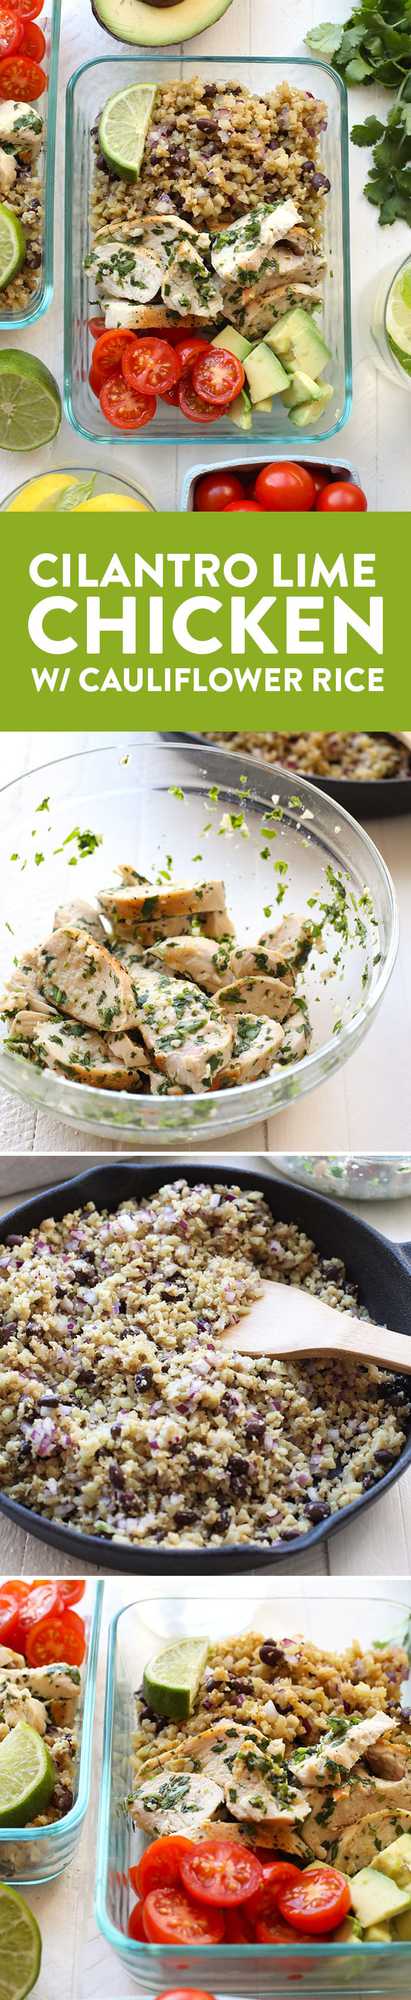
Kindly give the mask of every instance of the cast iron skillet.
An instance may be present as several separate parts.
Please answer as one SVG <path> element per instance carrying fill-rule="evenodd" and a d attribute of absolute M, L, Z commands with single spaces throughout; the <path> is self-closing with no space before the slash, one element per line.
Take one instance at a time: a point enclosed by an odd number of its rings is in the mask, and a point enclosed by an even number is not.
<path fill-rule="evenodd" d="M 233 1163 L 215 1165 L 202 1161 L 153 1167 L 147 1162 L 129 1163 L 109 1161 L 41 1193 L 1 1217 L 0 1243 L 11 1233 L 27 1233 L 50 1216 L 60 1220 L 65 1214 L 93 1199 L 98 1207 L 114 1210 L 123 1198 L 147 1199 L 166 1182 L 184 1177 L 191 1187 L 199 1180 L 210 1185 L 217 1180 L 246 1189 L 256 1188 L 264 1195 L 275 1218 L 297 1223 L 313 1240 L 323 1254 L 342 1256 L 350 1278 L 358 1282 L 360 1297 L 376 1320 L 406 1334 L 411 1330 L 411 1244 L 390 1243 L 369 1226 L 327 1199 L 297 1187 L 286 1185 L 266 1173 L 241 1169 Z M 410 1434 L 401 1456 L 371 1491 L 303 1536 L 271 1546 L 259 1544 L 224 1545 L 221 1550 L 169 1549 L 112 1541 L 47 1521 L 30 1509 L 0 1494 L 0 1508 L 26 1532 L 70 1555 L 81 1569 L 84 1562 L 120 1572 L 205 1575 L 252 1570 L 304 1553 L 385 1493 L 411 1462 L 411 1425 Z"/>
<path fill-rule="evenodd" d="M 288 772 L 298 783 L 298 776 L 304 777 L 315 787 L 328 795 L 362 824 L 367 825 L 369 821 L 378 818 L 392 817 L 411 813 L 411 771 L 408 777 L 396 779 L 392 778 L 366 781 L 345 778 L 333 780 L 323 776 L 317 777 L 309 773 L 296 772 Z M 174 740 L 202 744 L 206 740 L 202 734 L 192 732 L 184 734 L 175 732 Z M 232 751 L 232 755 L 241 758 L 241 753 Z M 257 758 L 254 752 L 254 760 L 259 763 Z M 276 766 L 271 766 L 274 774 Z"/>

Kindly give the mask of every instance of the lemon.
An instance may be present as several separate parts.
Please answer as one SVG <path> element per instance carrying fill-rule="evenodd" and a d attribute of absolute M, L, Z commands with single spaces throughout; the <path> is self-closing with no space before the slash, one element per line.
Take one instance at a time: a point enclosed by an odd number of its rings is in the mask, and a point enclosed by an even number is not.
<path fill-rule="evenodd" d="M 76 484 L 75 478 L 68 474 L 54 472 L 47 475 L 42 475 L 26 484 L 10 503 L 8 511 L 17 512 L 30 512 L 53 511 L 56 502 L 60 494 L 69 487 Z"/>
<path fill-rule="evenodd" d="M 80 512 L 90 512 L 105 513 L 135 511 L 149 511 L 147 503 L 129 496 L 107 492 L 96 495 L 81 504 L 75 511 Z"/>
<path fill-rule="evenodd" d="M 154 85 L 135 84 L 111 97 L 105 105 L 99 124 L 99 144 L 102 152 L 109 164 L 115 167 L 118 175 L 135 182 L 139 174 L 144 148 L 146 135 L 152 112 L 156 93 Z"/>

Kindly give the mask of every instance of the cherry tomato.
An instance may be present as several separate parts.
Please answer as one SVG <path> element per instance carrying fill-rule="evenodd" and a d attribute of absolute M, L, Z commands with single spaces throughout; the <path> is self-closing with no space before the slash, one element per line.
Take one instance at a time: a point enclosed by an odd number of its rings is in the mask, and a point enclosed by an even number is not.
<path fill-rule="evenodd" d="M 290 1945 L 296 1941 L 291 1928 L 286 1924 L 281 1922 L 274 1912 L 271 1917 L 267 1915 L 264 1919 L 258 1920 L 255 1927 L 255 1933 L 257 1941 L 264 1944 Z"/>
<path fill-rule="evenodd" d="M 270 1917 L 276 1909 L 278 1897 L 281 1890 L 296 1880 L 300 1880 L 300 1872 L 294 1864 L 283 1861 L 264 1862 L 262 1869 L 262 1881 L 247 1905 L 247 1915 L 254 1920 L 262 1920 L 266 1915 Z"/>
<path fill-rule="evenodd" d="M 104 318 L 95 316 L 88 321 L 88 328 L 94 341 L 104 334 L 105 328 Z"/>
<path fill-rule="evenodd" d="M 100 376 L 94 367 L 93 358 L 89 370 L 89 385 L 95 397 L 99 399 L 102 386 Z M 113 379 L 118 379 L 118 370 L 113 370 Z"/>
<path fill-rule="evenodd" d="M 217 1905 L 224 1908 L 231 1905 L 242 1904 L 257 1891 L 262 1881 L 261 1865 L 248 1848 L 239 1843 L 215 1839 L 191 1845 L 191 1852 L 182 1858 L 180 1871 L 182 1880 L 187 1893 L 200 1903 Z"/>
<path fill-rule="evenodd" d="M 56 1586 L 59 1603 L 66 1607 L 70 1607 L 81 1601 L 85 1592 L 85 1581 L 83 1578 L 71 1580 L 58 1579 Z"/>
<path fill-rule="evenodd" d="M 340 1871 L 332 1867 L 318 1866 L 307 1869 L 299 1875 L 299 1881 L 283 1888 L 278 1897 L 278 1907 L 281 1915 L 292 1927 L 308 1936 L 320 1936 L 336 1928 L 343 1920 L 351 1906 L 350 1890 L 345 1877 Z"/>
<path fill-rule="evenodd" d="M 236 1908 L 227 1909 L 225 1920 L 225 1942 L 231 1944 L 248 1944 L 254 1942 L 255 1932 L 252 1924 L 249 1920 L 249 1903 L 246 1912 Z"/>
<path fill-rule="evenodd" d="M 23 43 L 23 24 L 12 5 L 6 4 L 6 0 L 1 0 L 0 9 L 0 58 L 16 54 Z"/>
<path fill-rule="evenodd" d="M 173 388 L 167 392 L 162 391 L 162 400 L 175 407 L 179 407 L 179 397 L 178 390 L 179 386 L 178 381 Z"/>
<path fill-rule="evenodd" d="M 353 482 L 335 481 L 323 487 L 316 500 L 315 511 L 347 511 L 352 512 L 367 511 L 367 499 L 362 489 Z"/>
<path fill-rule="evenodd" d="M 47 88 L 47 75 L 36 62 L 22 54 L 5 58 L 0 61 L 0 100 L 18 100 L 31 103 L 41 97 Z"/>
<path fill-rule="evenodd" d="M 192 377 L 183 376 L 178 386 L 178 397 L 181 413 L 190 421 L 204 425 L 214 422 L 221 411 L 217 411 L 215 405 L 208 404 L 197 395 L 193 385 Z"/>
<path fill-rule="evenodd" d="M 156 397 L 137 395 L 128 388 L 122 374 L 110 376 L 100 391 L 100 403 L 103 414 L 114 427 L 132 432 L 141 428 L 151 422 L 156 412 Z"/>
<path fill-rule="evenodd" d="M 192 378 L 194 388 L 198 396 L 219 409 L 223 406 L 225 410 L 236 398 L 243 386 L 245 379 L 245 372 L 242 364 L 236 356 L 221 348 L 215 348 L 210 345 L 194 364 Z"/>
<path fill-rule="evenodd" d="M 35 21 L 28 19 L 21 24 L 23 36 L 23 50 L 24 54 L 39 63 L 41 63 L 46 53 L 46 39 L 42 30 Z"/>
<path fill-rule="evenodd" d="M 164 1943 L 190 1945 L 220 1944 L 224 1936 L 224 1920 L 222 1912 L 216 1909 L 207 1909 L 192 1905 L 182 1889 L 160 1887 L 148 1895 L 144 1902 L 144 1924 L 148 1940 L 152 1943 Z"/>
<path fill-rule="evenodd" d="M 44 0 L 13 0 L 16 12 L 25 19 L 30 18 L 32 19 L 36 17 L 43 11 Z"/>
<path fill-rule="evenodd" d="M 243 497 L 241 501 L 232 502 L 224 508 L 224 513 L 241 511 L 250 512 L 263 512 L 264 508 L 254 500 Z"/>
<path fill-rule="evenodd" d="M 181 366 L 176 349 L 172 348 L 166 340 L 149 337 L 137 340 L 123 353 L 121 365 L 124 378 L 128 387 L 138 394 L 148 395 L 154 393 L 162 395 L 173 389 L 179 380 L 181 373 Z"/>
<path fill-rule="evenodd" d="M 24 1635 L 22 1621 L 22 1615 L 28 1591 L 28 1585 L 19 1580 L 9 1579 L 0 1588 L 0 1645 L 5 1645 L 18 1652 L 24 1653 Z"/>
<path fill-rule="evenodd" d="M 125 349 L 130 343 L 134 345 L 135 337 L 131 329 L 114 329 L 101 332 L 96 339 L 92 357 L 92 367 L 96 377 L 100 382 L 100 388 L 109 376 L 121 370 L 122 358 Z"/>
<path fill-rule="evenodd" d="M 200 336 L 192 336 L 177 340 L 175 350 L 179 357 L 181 365 L 181 372 L 185 374 L 190 371 L 197 358 L 208 350 L 209 343 Z"/>
<path fill-rule="evenodd" d="M 64 1660 L 69 1665 L 80 1666 L 84 1660 L 86 1649 L 86 1641 L 83 1621 L 73 1610 L 58 1610 L 48 1613 L 28 1629 L 25 1648 L 27 1663 L 32 1666 L 40 1666 Z"/>
<path fill-rule="evenodd" d="M 205 475 L 197 481 L 194 498 L 194 506 L 196 511 L 224 511 L 228 508 L 229 504 L 237 501 L 241 503 L 244 497 L 244 489 L 240 479 L 233 474 L 223 469 Z"/>
<path fill-rule="evenodd" d="M 158 1886 L 167 1887 L 181 1886 L 180 1862 L 187 1851 L 191 1850 L 192 1842 L 183 1836 L 162 1836 L 155 1840 L 143 1853 L 137 1866 L 130 1868 L 129 1877 L 135 1893 L 144 1897 Z"/>
<path fill-rule="evenodd" d="M 266 511 L 308 511 L 313 507 L 315 496 L 314 482 L 310 472 L 304 467 L 296 463 L 284 459 L 261 468 L 256 478 L 255 485 L 256 499 Z"/>
<path fill-rule="evenodd" d="M 144 1928 L 143 1915 L 143 1903 L 140 1901 L 134 1904 L 129 1916 L 127 1928 L 128 1936 L 138 1942 L 147 1942 L 147 1935 Z"/>
<path fill-rule="evenodd" d="M 21 1614 L 22 1627 L 27 1637 L 30 1628 L 51 1613 L 59 1609 L 59 1601 L 57 1588 L 52 1579 L 39 1583 L 35 1582 L 31 1587 L 25 1603 L 22 1607 Z"/>
<path fill-rule="evenodd" d="M 158 1996 L 158 2000 L 214 2000 L 215 1997 L 198 1989 L 185 1988 L 183 1989 L 173 1989 L 169 1992 L 163 1993 Z"/>
<path fill-rule="evenodd" d="M 330 480 L 330 469 L 322 470 L 313 464 L 310 466 L 310 470 L 314 483 L 316 493 L 319 493 L 325 485 L 329 484 Z"/>

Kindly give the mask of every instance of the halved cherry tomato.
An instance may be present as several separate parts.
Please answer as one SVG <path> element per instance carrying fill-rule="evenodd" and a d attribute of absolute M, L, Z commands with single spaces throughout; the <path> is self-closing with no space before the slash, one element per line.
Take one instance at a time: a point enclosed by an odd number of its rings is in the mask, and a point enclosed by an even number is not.
<path fill-rule="evenodd" d="M 367 500 L 365 494 L 361 488 L 353 482 L 335 481 L 324 485 L 316 500 L 315 511 L 347 511 L 352 512 L 367 511 Z"/>
<path fill-rule="evenodd" d="M 39 63 L 41 63 L 46 53 L 46 39 L 42 30 L 35 21 L 28 19 L 22 24 L 23 40 L 23 48 L 24 54 Z"/>
<path fill-rule="evenodd" d="M 132 432 L 141 428 L 151 422 L 156 412 L 156 397 L 137 395 L 127 387 L 122 374 L 110 376 L 100 391 L 100 403 L 102 411 L 108 422 L 116 428 Z"/>
<path fill-rule="evenodd" d="M 255 496 L 265 511 L 309 511 L 313 506 L 315 498 L 315 488 L 311 474 L 304 466 L 284 459 L 261 468 L 255 482 Z"/>
<path fill-rule="evenodd" d="M 255 1930 L 248 1916 L 249 1908 L 248 1903 L 246 1912 L 236 1908 L 227 1909 L 225 1919 L 225 1942 L 231 1944 L 248 1944 L 253 1942 L 255 1938 Z"/>
<path fill-rule="evenodd" d="M 22 54 L 16 54 L 0 61 L 0 100 L 18 100 L 31 103 L 37 100 L 47 89 L 48 80 L 45 71 L 34 61 Z"/>
<path fill-rule="evenodd" d="M 171 390 L 167 392 L 162 391 L 162 400 L 175 407 L 179 407 L 179 397 L 178 390 L 179 386 L 178 381 Z"/>
<path fill-rule="evenodd" d="M 58 1579 L 56 1586 L 59 1603 L 66 1607 L 70 1607 L 76 1604 L 83 1598 L 85 1591 L 85 1581 L 83 1578 L 77 1579 L 72 1580 Z"/>
<path fill-rule="evenodd" d="M 25 1647 L 26 1658 L 29 1665 L 40 1666 L 64 1660 L 69 1665 L 80 1666 L 84 1660 L 86 1649 L 86 1641 L 83 1621 L 78 1616 L 74 1610 L 58 1610 L 47 1614 L 28 1629 Z"/>
<path fill-rule="evenodd" d="M 92 365 L 95 375 L 100 381 L 101 388 L 105 380 L 114 373 L 120 372 L 124 350 L 130 343 L 134 345 L 135 336 L 131 329 L 121 329 L 103 330 L 96 339 L 92 357 Z"/>
<path fill-rule="evenodd" d="M 16 12 L 25 19 L 30 18 L 32 19 L 36 17 L 43 11 L 44 0 L 13 0 Z"/>
<path fill-rule="evenodd" d="M 276 1909 L 280 1891 L 296 1880 L 300 1881 L 300 1872 L 294 1864 L 283 1861 L 265 1862 L 262 1867 L 262 1881 L 256 1891 L 247 1904 L 247 1915 L 255 1921 L 272 1916 Z"/>
<path fill-rule="evenodd" d="M 94 363 L 92 359 L 89 371 L 89 385 L 95 397 L 99 400 L 102 384 L 100 376 L 94 367 Z M 114 369 L 112 372 L 113 379 L 118 379 L 119 371 Z M 112 378 L 106 377 L 107 380 Z"/>
<path fill-rule="evenodd" d="M 192 1847 L 192 1842 L 183 1836 L 162 1836 L 155 1840 L 143 1853 L 138 1864 L 129 1870 L 129 1878 L 135 1893 L 144 1897 L 152 1890 L 160 1886 L 168 1887 L 181 1886 L 180 1863 L 183 1857 Z"/>
<path fill-rule="evenodd" d="M 351 1895 L 347 1880 L 340 1871 L 332 1867 L 309 1867 L 300 1874 L 298 1882 L 291 1884 L 280 1892 L 278 1899 L 278 1908 L 283 1919 L 299 1932 L 303 1931 L 306 1936 L 320 1936 L 336 1928 L 343 1920 L 351 1906 Z"/>
<path fill-rule="evenodd" d="M 104 318 L 95 316 L 88 321 L 88 328 L 94 341 L 104 334 L 105 330 Z"/>
<path fill-rule="evenodd" d="M 59 1609 L 59 1601 L 57 1588 L 52 1579 L 38 1584 L 37 1581 L 31 1586 L 25 1602 L 21 1609 L 21 1617 L 22 1627 L 26 1636 L 33 1625 L 37 1625 L 43 1619 Z"/>
<path fill-rule="evenodd" d="M 198 1989 L 185 1988 L 183 1989 L 174 1989 L 158 1996 L 158 2000 L 214 2000 L 215 1997 Z"/>
<path fill-rule="evenodd" d="M 0 9 L 0 58 L 16 55 L 23 42 L 23 24 L 12 5 L 7 4 L 7 0 L 1 0 Z"/>
<path fill-rule="evenodd" d="M 127 1928 L 128 1936 L 135 1941 L 147 1943 L 147 1935 L 144 1928 L 143 1915 L 143 1903 L 140 1901 L 135 1903 L 129 1916 Z"/>
<path fill-rule="evenodd" d="M 182 373 L 189 373 L 195 361 L 200 355 L 208 350 L 209 343 L 200 336 L 188 336 L 184 339 L 180 338 L 176 343 L 175 350 L 179 357 L 181 364 L 181 369 Z"/>
<path fill-rule="evenodd" d="M 180 409 L 183 415 L 190 421 L 204 425 L 216 421 L 218 415 L 222 414 L 222 410 L 217 410 L 216 405 L 208 404 L 195 393 L 192 376 L 183 376 L 178 386 L 178 396 Z"/>
<path fill-rule="evenodd" d="M 242 500 L 232 502 L 223 509 L 225 513 L 229 512 L 246 511 L 263 512 L 264 508 L 254 500 L 247 500 L 244 495 Z"/>
<path fill-rule="evenodd" d="M 138 394 L 165 394 L 176 386 L 181 374 L 181 365 L 177 351 L 165 340 L 149 337 L 136 340 L 123 353 L 121 365 L 124 378 L 128 387 Z"/>
<path fill-rule="evenodd" d="M 282 1923 L 278 1917 L 273 1913 L 272 1917 L 267 1916 L 263 1919 L 257 1921 L 255 1931 L 257 1941 L 264 1944 L 290 1945 L 296 1941 L 291 1928 L 286 1923 Z"/>
<path fill-rule="evenodd" d="M 222 1912 L 216 1909 L 208 1909 L 192 1905 L 182 1889 L 160 1887 L 147 1896 L 143 1905 L 145 1929 L 149 1942 L 191 1945 L 209 1945 L 220 1943 L 224 1936 L 224 1920 Z"/>
<path fill-rule="evenodd" d="M 188 1894 L 202 1904 L 213 1904 L 223 1908 L 243 1903 L 257 1891 L 263 1879 L 261 1865 L 248 1848 L 239 1843 L 215 1839 L 191 1845 L 191 1850 L 181 1861 L 181 1879 Z"/>
<path fill-rule="evenodd" d="M 220 473 L 218 470 L 205 475 L 197 481 L 194 498 L 194 507 L 196 511 L 225 511 L 229 505 L 237 501 L 241 503 L 244 497 L 244 489 L 239 478 L 222 468 Z"/>
<path fill-rule="evenodd" d="M 242 364 L 236 356 L 221 348 L 215 348 L 210 345 L 207 350 L 194 365 L 192 378 L 194 388 L 198 396 L 219 409 L 223 406 L 227 408 L 236 398 L 243 386 L 245 379 L 245 372 Z"/>
<path fill-rule="evenodd" d="M 28 1586 L 21 1580 L 10 1579 L 3 1584 L 0 1590 L 0 1644 L 7 1646 L 20 1653 L 24 1653 L 24 1637 L 22 1621 L 22 1614 L 27 1596 Z"/>

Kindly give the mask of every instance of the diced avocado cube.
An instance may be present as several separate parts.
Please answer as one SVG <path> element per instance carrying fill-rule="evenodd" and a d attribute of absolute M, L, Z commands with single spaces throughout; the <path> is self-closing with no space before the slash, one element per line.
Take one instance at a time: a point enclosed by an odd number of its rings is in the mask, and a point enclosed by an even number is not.
<path fill-rule="evenodd" d="M 401 1889 L 385 1875 L 371 1865 L 360 1870 L 350 1883 L 352 1905 L 355 1913 L 363 1927 L 368 1931 L 371 1926 L 385 1922 L 391 1918 L 402 1914 L 411 1904 L 411 1893 Z"/>
<path fill-rule="evenodd" d="M 221 329 L 213 339 L 210 345 L 220 347 L 236 356 L 242 363 L 251 351 L 252 344 L 234 328 L 228 325 Z"/>
<path fill-rule="evenodd" d="M 366 1941 L 370 1943 L 379 1943 L 384 1944 L 391 1943 L 392 1939 L 391 1927 L 388 1922 L 371 1925 L 366 1932 Z"/>
<path fill-rule="evenodd" d="M 262 340 L 251 352 L 245 361 L 245 371 L 249 385 L 251 400 L 253 404 L 259 403 L 266 398 L 279 393 L 288 386 L 288 377 L 278 358 L 270 350 Z"/>
<path fill-rule="evenodd" d="M 291 377 L 288 389 L 284 392 L 283 400 L 289 410 L 308 402 L 321 400 L 322 394 L 322 389 L 313 378 L 297 369 Z"/>
<path fill-rule="evenodd" d="M 402 1888 L 411 1887 L 411 1835 L 406 1833 L 397 1838 L 385 1849 L 379 1854 L 376 1860 L 372 1865 L 394 1880 Z"/>
<path fill-rule="evenodd" d="M 411 1941 L 411 1908 L 410 1908 L 395 1919 L 392 1928 L 392 1933 L 394 1937 L 400 1941 Z"/>
<path fill-rule="evenodd" d="M 352 1917 L 347 1916 L 344 1921 L 333 1934 L 332 1943 L 342 1943 L 359 1944 L 361 1940 L 356 1931 L 355 1925 L 355 1921 Z"/>
<path fill-rule="evenodd" d="M 259 401 L 258 403 L 253 405 L 254 411 L 256 413 L 261 412 L 271 412 L 273 399 L 272 396 L 267 396 Z"/>
<path fill-rule="evenodd" d="M 289 412 L 290 420 L 296 428 L 308 428 L 319 420 L 333 394 L 333 386 L 329 384 L 323 384 L 321 398 L 301 404 Z"/>
<path fill-rule="evenodd" d="M 229 411 L 229 416 L 234 425 L 240 429 L 249 432 L 252 428 L 252 409 L 248 396 L 241 392 L 235 400 L 230 406 Z"/>
<path fill-rule="evenodd" d="M 304 308 L 296 307 L 280 318 L 265 336 L 266 342 L 292 372 L 298 369 L 309 374 L 317 381 L 331 357 L 329 349 L 313 318 Z"/>

